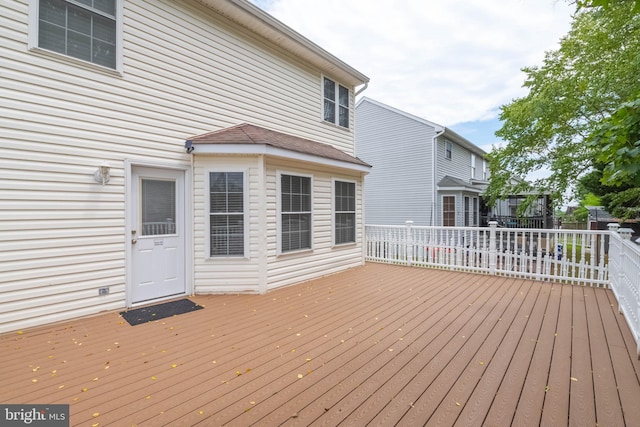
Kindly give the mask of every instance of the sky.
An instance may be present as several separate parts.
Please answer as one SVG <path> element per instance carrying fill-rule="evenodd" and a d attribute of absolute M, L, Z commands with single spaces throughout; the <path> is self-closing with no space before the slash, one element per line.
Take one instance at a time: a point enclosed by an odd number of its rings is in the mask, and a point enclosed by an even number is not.
<path fill-rule="evenodd" d="M 488 152 L 501 142 L 493 133 L 502 126 L 499 120 L 500 107 L 527 93 L 522 86 L 525 79 L 522 67 L 542 64 L 545 52 L 557 49 L 561 37 L 567 34 L 575 7 L 562 0 L 398 0 L 393 2 L 383 0 L 250 0 L 255 4 L 288 26 L 370 78 L 369 86 L 362 95 L 451 129 Z"/>

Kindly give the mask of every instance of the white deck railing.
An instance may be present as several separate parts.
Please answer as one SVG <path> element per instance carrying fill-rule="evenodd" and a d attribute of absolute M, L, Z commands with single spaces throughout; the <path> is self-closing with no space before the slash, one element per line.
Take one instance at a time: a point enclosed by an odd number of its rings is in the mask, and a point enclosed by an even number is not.
<path fill-rule="evenodd" d="M 619 304 L 618 308 L 624 315 L 637 343 L 637 352 L 640 358 L 640 248 L 631 241 L 632 229 L 618 229 L 617 224 L 612 227 L 610 244 L 609 267 L 610 286 Z"/>
<path fill-rule="evenodd" d="M 640 248 L 630 241 L 631 230 L 613 228 L 607 231 L 550 229 L 498 228 L 496 221 L 486 228 L 470 227 L 438 227 L 414 226 L 409 220 L 405 226 L 388 226 L 366 225 L 366 260 L 371 261 L 463 271 L 589 286 L 611 287 L 630 326 L 638 344 L 638 353 L 640 356 Z"/>

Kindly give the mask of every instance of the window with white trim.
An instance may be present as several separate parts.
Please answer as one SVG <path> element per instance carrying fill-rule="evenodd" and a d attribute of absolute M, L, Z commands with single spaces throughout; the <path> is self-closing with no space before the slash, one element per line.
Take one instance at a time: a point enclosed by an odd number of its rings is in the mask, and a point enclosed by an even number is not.
<path fill-rule="evenodd" d="M 471 224 L 471 206 L 470 197 L 466 196 L 464 198 L 464 226 L 470 226 Z"/>
<path fill-rule="evenodd" d="M 336 245 L 355 242 L 356 223 L 356 206 L 355 183 L 336 180 L 334 184 L 334 240 Z"/>
<path fill-rule="evenodd" d="M 455 208 L 456 200 L 455 196 L 442 196 L 442 208 L 443 226 L 456 226 L 456 215 Z"/>
<path fill-rule="evenodd" d="M 445 141 L 445 146 L 444 144 L 445 150 L 445 159 L 447 159 L 451 160 L 452 158 L 452 143 L 449 141 Z"/>
<path fill-rule="evenodd" d="M 483 160 L 483 172 L 482 170 L 483 176 L 483 180 L 487 180 L 487 164 L 486 160 Z"/>
<path fill-rule="evenodd" d="M 118 42 L 117 17 L 117 0 L 38 0 L 37 5 L 37 37 L 34 37 L 32 44 L 37 47 L 113 69 L 117 69 L 117 46 Z"/>
<path fill-rule="evenodd" d="M 475 154 L 471 154 L 471 179 L 475 179 L 476 173 L 476 156 Z"/>
<path fill-rule="evenodd" d="M 281 189 L 281 252 L 287 252 L 311 248 L 311 178 L 309 177 L 282 174 L 280 179 Z"/>
<path fill-rule="evenodd" d="M 326 77 L 323 78 L 323 96 L 324 102 L 323 113 L 323 117 L 325 121 L 347 128 L 349 127 L 349 89 Z"/>
<path fill-rule="evenodd" d="M 472 201 L 472 217 L 473 215 L 472 221 L 472 225 L 474 226 L 478 226 L 478 219 L 479 215 L 478 208 L 478 198 L 473 196 Z"/>
<path fill-rule="evenodd" d="M 209 172 L 210 200 L 210 256 L 245 256 L 245 225 L 244 192 L 244 172 Z"/>

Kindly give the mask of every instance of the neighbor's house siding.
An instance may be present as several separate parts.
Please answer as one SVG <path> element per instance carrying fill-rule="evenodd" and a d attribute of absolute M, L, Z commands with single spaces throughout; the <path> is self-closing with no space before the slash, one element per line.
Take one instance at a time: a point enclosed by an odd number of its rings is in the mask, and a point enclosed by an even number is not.
<path fill-rule="evenodd" d="M 226 157 L 199 155 L 194 157 L 196 181 L 203 181 L 196 185 L 195 204 L 195 280 L 197 293 L 245 292 L 262 292 L 282 286 L 297 283 L 362 264 L 362 178 L 360 174 L 332 168 L 319 169 L 302 163 L 297 164 L 259 156 L 243 157 Z M 209 257 L 206 241 L 207 217 L 206 192 L 208 188 L 208 172 L 219 170 L 245 171 L 248 175 L 250 208 L 249 245 L 246 257 Z M 278 172 L 312 176 L 312 249 L 288 253 L 278 253 L 279 218 L 277 182 Z M 356 243 L 334 246 L 332 241 L 333 217 L 333 179 L 356 181 Z"/>
<path fill-rule="evenodd" d="M 443 137 L 439 137 L 438 140 L 437 161 L 436 174 L 436 182 L 440 182 L 445 176 L 450 176 L 454 178 L 458 178 L 468 182 L 471 177 L 471 152 L 450 139 Z M 452 155 L 451 159 L 445 159 L 445 145 L 446 141 L 450 141 L 452 144 Z"/>
<path fill-rule="evenodd" d="M 399 225 L 410 219 L 417 225 L 433 225 L 432 172 L 432 144 L 437 129 L 402 114 L 379 106 L 365 99 L 358 104 L 356 126 L 357 141 L 356 146 L 357 156 L 374 167 L 366 178 L 365 193 L 366 204 L 365 215 L 367 224 Z"/>
<path fill-rule="evenodd" d="M 474 191 L 471 174 L 471 155 L 476 154 L 476 180 L 480 181 L 482 177 L 482 162 L 485 152 L 449 129 L 365 97 L 358 102 L 356 112 L 356 155 L 374 167 L 366 178 L 365 192 L 366 198 L 365 216 L 368 224 L 402 225 L 409 219 L 416 225 L 443 225 L 442 195 L 453 195 L 456 199 L 456 225 L 464 225 L 464 196 L 479 197 L 480 186 Z M 466 181 L 460 188 L 439 188 L 438 184 L 445 176 Z M 451 142 L 452 147 L 451 160 L 445 157 L 445 141 Z M 434 137 L 436 141 L 436 151 L 434 160 L 432 148 Z"/>
<path fill-rule="evenodd" d="M 349 131 L 321 122 L 321 74 L 282 49 L 259 38 L 194 1 L 173 2 L 132 0 L 124 2 L 123 75 L 28 49 L 29 7 L 27 1 L 2 2 L 0 13 L 1 62 L 0 89 L 3 100 L 0 104 L 0 225 L 3 257 L 0 263 L 0 332 L 45 323 L 125 307 L 125 246 L 129 236 L 125 236 L 125 160 L 153 162 L 165 165 L 188 165 L 191 157 L 184 152 L 183 143 L 187 137 L 247 121 L 330 144 L 352 154 L 353 108 Z M 103 160 L 111 165 L 111 181 L 104 187 L 93 180 L 93 172 Z M 98 296 L 99 287 L 110 287 L 110 295 Z"/>

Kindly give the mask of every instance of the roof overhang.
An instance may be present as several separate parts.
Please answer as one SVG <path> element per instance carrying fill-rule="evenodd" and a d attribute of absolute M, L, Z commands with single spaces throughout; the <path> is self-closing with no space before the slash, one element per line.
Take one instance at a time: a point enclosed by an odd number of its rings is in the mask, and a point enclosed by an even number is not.
<path fill-rule="evenodd" d="M 325 73 L 337 79 L 344 84 L 350 84 L 355 87 L 369 82 L 369 78 L 322 48 L 251 3 L 246 0 L 197 0 L 201 3 L 232 21 L 244 27 L 248 30 L 275 44 L 318 67 Z"/>
<path fill-rule="evenodd" d="M 370 173 L 370 166 L 359 165 L 348 162 L 326 158 L 314 155 L 301 153 L 266 145 L 240 144 L 199 144 L 193 154 L 241 155 L 260 155 L 271 156 L 294 161 L 304 162 L 339 168 L 364 173 Z"/>
<path fill-rule="evenodd" d="M 347 154 L 328 144 L 321 143 L 257 126 L 245 123 L 216 131 L 193 137 L 185 141 L 185 147 L 188 153 L 197 154 L 270 156 L 293 161 L 304 162 L 322 166 L 344 169 L 361 173 L 367 173 L 372 169 L 370 165 L 356 157 Z"/>

